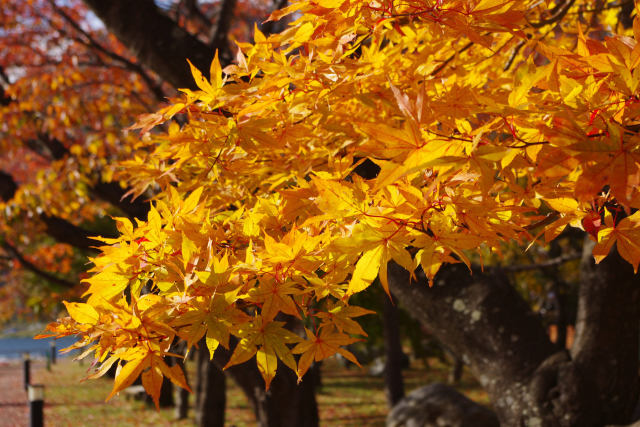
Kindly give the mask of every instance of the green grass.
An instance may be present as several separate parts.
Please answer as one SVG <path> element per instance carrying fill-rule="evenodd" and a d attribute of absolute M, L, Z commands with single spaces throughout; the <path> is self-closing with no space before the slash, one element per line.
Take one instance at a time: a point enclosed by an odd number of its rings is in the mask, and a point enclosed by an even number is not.
<path fill-rule="evenodd" d="M 191 420 L 174 421 L 173 409 L 154 410 L 148 407 L 144 402 L 126 399 L 122 393 L 105 404 L 104 400 L 111 390 L 112 381 L 106 378 L 81 382 L 85 375 L 89 364 L 82 365 L 63 358 L 49 373 L 41 362 L 36 365 L 35 380 L 46 385 L 46 398 L 45 417 L 48 425 L 81 427 L 114 426 L 194 426 Z M 385 400 L 383 379 L 367 375 L 366 371 L 356 367 L 346 369 L 330 358 L 322 364 L 322 385 L 317 395 L 320 412 L 321 426 L 383 426 L 388 409 Z M 226 425 L 238 427 L 255 426 L 255 418 L 239 387 L 228 381 Z M 406 392 L 435 381 L 446 382 L 448 367 L 436 359 L 430 359 L 428 369 L 417 362 L 404 372 Z M 474 400 L 487 404 L 487 396 L 466 371 L 458 389 Z"/>

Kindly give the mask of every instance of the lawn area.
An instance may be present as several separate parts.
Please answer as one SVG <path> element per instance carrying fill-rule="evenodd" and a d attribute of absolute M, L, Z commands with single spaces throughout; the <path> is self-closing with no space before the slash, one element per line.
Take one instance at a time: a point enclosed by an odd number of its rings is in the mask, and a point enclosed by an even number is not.
<path fill-rule="evenodd" d="M 124 395 L 116 396 L 105 404 L 104 400 L 111 390 L 112 382 L 108 379 L 81 381 L 87 372 L 88 364 L 81 365 L 68 359 L 62 359 L 48 372 L 42 363 L 35 366 L 35 380 L 46 385 L 46 398 L 45 419 L 47 424 L 63 427 L 132 426 L 194 426 L 191 420 L 174 421 L 172 409 L 158 411 L 148 408 L 143 402 L 125 399 Z M 321 426 L 383 426 L 387 411 L 382 378 L 369 376 L 366 371 L 355 367 L 346 370 L 336 360 L 328 359 L 322 366 L 322 386 L 317 396 L 320 409 Z M 404 371 L 405 385 L 407 392 L 434 381 L 445 382 L 448 367 L 436 359 L 430 359 L 428 368 L 423 367 L 421 363 L 414 363 L 411 368 Z M 227 425 L 239 427 L 255 425 L 253 414 L 239 388 L 230 380 L 227 393 Z M 474 400 L 487 403 L 486 395 L 466 371 L 458 389 Z"/>

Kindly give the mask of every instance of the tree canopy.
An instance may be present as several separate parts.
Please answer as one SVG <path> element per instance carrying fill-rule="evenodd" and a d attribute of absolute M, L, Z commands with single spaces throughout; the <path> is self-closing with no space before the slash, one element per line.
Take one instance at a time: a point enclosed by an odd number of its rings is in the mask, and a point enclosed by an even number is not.
<path fill-rule="evenodd" d="M 102 362 L 94 377 L 119 364 L 112 395 L 141 377 L 146 390 L 157 399 L 163 375 L 186 388 L 182 373 L 162 360 L 176 336 L 192 346 L 204 336 L 212 357 L 219 346 L 233 350 L 228 367 L 254 358 L 268 388 L 280 362 L 302 377 L 312 363 L 338 353 L 357 363 L 345 346 L 367 335 L 354 319 L 369 312 L 349 303 L 351 296 L 366 289 L 377 277 L 388 292 L 387 266 L 392 260 L 413 274 L 419 268 L 432 280 L 444 263 L 470 263 L 500 249 L 503 242 L 551 241 L 568 226 L 584 229 L 595 242 L 593 255 L 598 263 L 615 247 L 636 272 L 640 261 L 640 164 L 639 109 L 640 19 L 627 28 L 618 19 L 619 10 L 602 2 L 579 1 L 543 2 L 503 0 L 418 0 L 414 1 L 302 0 L 270 15 L 269 21 L 291 15 L 296 18 L 282 33 L 265 36 L 256 27 L 252 43 L 238 42 L 234 65 L 222 66 L 217 54 L 206 71 L 190 66 L 198 90 L 186 89 L 166 107 L 138 119 L 139 136 L 126 135 L 131 155 L 119 175 L 137 197 L 151 190 L 156 194 L 147 219 L 116 218 L 119 236 L 105 239 L 88 278 L 85 303 L 66 303 L 70 316 L 48 326 L 54 335 L 80 334 L 77 345 Z M 304 337 L 291 331 L 285 322 L 293 316 L 305 325 Z"/>
<path fill-rule="evenodd" d="M 148 194 L 133 201 L 123 197 L 129 189 L 117 176 L 118 162 L 128 158 L 137 139 L 135 135 L 121 132 L 141 113 L 152 111 L 175 91 L 171 86 L 190 86 L 193 82 L 184 58 L 188 56 L 200 67 L 208 67 L 215 47 L 228 57 L 229 38 L 246 40 L 251 29 L 247 22 L 265 14 L 274 6 L 267 2 L 226 1 L 222 9 L 213 3 L 198 4 L 192 1 L 163 2 L 161 8 L 152 2 L 109 2 L 110 11 L 98 8 L 103 2 L 32 0 L 23 2 L 3 1 L 0 17 L 0 115 L 3 124 L 0 128 L 0 296 L 0 323 L 11 319 L 17 311 L 39 310 L 44 317 L 58 307 L 60 297 L 71 298 L 77 295 L 78 276 L 84 274 L 87 254 L 95 253 L 96 241 L 89 238 L 94 235 L 113 236 L 116 230 L 110 216 L 146 218 Z M 180 53 L 164 47 L 162 62 L 156 59 L 155 44 L 172 42 Z M 165 38 L 154 36 L 148 44 L 147 34 L 156 32 L 153 28 L 161 28 Z M 116 32 L 114 21 L 128 25 Z"/>

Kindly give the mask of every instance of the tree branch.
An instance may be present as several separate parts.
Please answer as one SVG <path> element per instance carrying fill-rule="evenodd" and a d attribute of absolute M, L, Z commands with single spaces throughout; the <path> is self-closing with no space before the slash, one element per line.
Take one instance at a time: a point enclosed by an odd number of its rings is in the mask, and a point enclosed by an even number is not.
<path fill-rule="evenodd" d="M 46 226 L 46 232 L 52 237 L 60 242 L 69 244 L 77 248 L 87 250 L 92 252 L 96 252 L 95 246 L 101 244 L 101 242 L 91 239 L 91 236 L 96 234 L 75 225 L 64 219 L 46 214 L 41 214 L 40 218 Z M 13 198 L 18 187 L 12 176 L 0 171 L 0 197 L 5 203 Z"/>
<path fill-rule="evenodd" d="M 575 2 L 575 0 L 565 0 L 565 3 L 560 3 L 556 6 L 550 11 L 551 16 L 538 22 L 529 22 L 530 26 L 537 29 L 545 26 L 556 23 L 563 19 L 564 17 Z"/>
<path fill-rule="evenodd" d="M 60 160 L 69 154 L 69 151 L 65 145 L 59 140 L 46 134 L 39 133 L 37 137 L 26 141 L 25 145 L 32 151 L 48 160 Z"/>
<path fill-rule="evenodd" d="M 528 271 L 535 270 L 539 270 L 555 266 L 571 261 L 577 260 L 582 258 L 582 254 L 567 254 L 538 263 L 530 264 L 503 266 L 495 267 L 495 269 L 500 271 L 509 273 L 514 272 Z"/>
<path fill-rule="evenodd" d="M 456 56 L 464 52 L 473 46 L 474 44 L 473 42 L 469 42 L 458 51 L 450 56 L 441 64 L 429 74 L 431 77 L 435 76 L 441 72 Z"/>
<path fill-rule="evenodd" d="M 267 22 L 262 25 L 261 30 L 265 36 L 281 31 L 286 25 L 287 20 L 288 19 L 284 18 L 278 21 L 271 21 Z M 288 5 L 289 1 L 287 0 L 274 0 L 274 6 L 273 11 L 282 9 Z"/>
<path fill-rule="evenodd" d="M 107 202 L 118 208 L 122 211 L 129 217 L 145 220 L 150 207 L 148 202 L 138 199 L 131 201 L 126 201 L 124 198 L 129 190 L 121 188 L 119 184 L 115 182 L 105 182 L 100 180 L 90 187 L 92 196 L 96 198 Z M 60 141 L 45 134 L 40 134 L 38 138 L 27 141 L 26 146 L 38 154 L 48 159 L 59 160 L 70 154 L 69 151 Z M 5 174 L 0 171 L 0 198 L 6 201 L 10 200 L 13 196 L 17 188 L 13 178 Z"/>
<path fill-rule="evenodd" d="M 62 9 L 55 4 L 54 0 L 49 0 L 49 2 L 55 12 L 59 15 L 76 31 L 83 36 L 86 40 L 83 44 L 90 48 L 95 49 L 110 58 L 124 65 L 127 69 L 136 73 L 140 76 L 150 90 L 159 102 L 165 99 L 165 94 L 161 87 L 139 64 L 135 63 L 124 57 L 106 48 L 87 32 Z"/>
<path fill-rule="evenodd" d="M 46 233 L 61 243 L 66 243 L 74 247 L 94 253 L 98 253 L 96 247 L 103 243 L 90 237 L 94 236 L 98 233 L 92 233 L 81 227 L 77 226 L 62 218 L 41 213 L 40 218 L 46 226 Z"/>
<path fill-rule="evenodd" d="M 184 0 L 182 2 L 185 6 L 189 14 L 189 16 L 194 17 L 198 20 L 203 27 L 209 28 L 212 24 L 210 19 L 206 16 L 198 6 L 197 0 Z"/>
<path fill-rule="evenodd" d="M 16 192 L 18 187 L 14 180 L 12 176 L 0 170 L 0 199 L 5 202 L 7 202 L 13 198 Z"/>
<path fill-rule="evenodd" d="M 556 352 L 538 318 L 511 285 L 505 275 L 494 272 L 490 275 L 474 268 L 472 276 L 464 265 L 444 265 L 433 281 L 433 286 L 429 287 L 421 271 L 419 283 L 410 283 L 410 274 L 396 263 L 390 263 L 388 267 L 390 290 L 415 318 L 431 329 L 438 339 L 464 360 L 489 394 L 498 413 L 512 413 L 514 405 L 522 405 L 515 408 L 516 413 L 526 409 L 523 389 L 518 389 L 517 384 L 527 384 L 535 374 L 538 368 Z"/>
<path fill-rule="evenodd" d="M 141 220 L 146 220 L 148 212 L 150 208 L 150 204 L 140 198 L 130 201 L 125 200 L 124 198 L 129 189 L 124 189 L 116 182 L 107 182 L 99 181 L 91 187 L 91 194 L 100 199 L 109 203 L 123 211 L 128 216 L 131 218 L 137 218 Z"/>
<path fill-rule="evenodd" d="M 76 284 L 72 282 L 62 278 L 56 276 L 48 272 L 41 269 L 31 262 L 26 259 L 15 246 L 12 245 L 3 239 L 1 243 L 2 247 L 16 259 L 20 262 L 23 267 L 41 277 L 51 282 L 62 286 L 66 288 L 70 288 L 75 286 Z"/>
<path fill-rule="evenodd" d="M 144 65 L 152 70 L 164 80 L 176 88 L 196 88 L 195 84 L 186 60 L 187 58 L 206 75 L 208 71 L 213 55 L 213 50 L 208 46 L 182 28 L 173 20 L 160 12 L 152 0 L 112 0 L 108 1 L 100 0 L 83 0 L 104 23 L 108 30 L 114 34 L 132 53 Z"/>

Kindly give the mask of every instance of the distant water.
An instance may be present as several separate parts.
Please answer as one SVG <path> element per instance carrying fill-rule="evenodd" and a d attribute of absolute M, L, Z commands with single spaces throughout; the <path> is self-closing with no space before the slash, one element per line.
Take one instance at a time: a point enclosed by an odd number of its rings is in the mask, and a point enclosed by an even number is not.
<path fill-rule="evenodd" d="M 50 354 L 53 338 L 41 339 L 36 339 L 24 337 L 18 338 L 0 338 L 0 361 L 11 359 L 21 358 L 23 353 L 29 353 L 32 358 L 43 358 Z M 59 351 L 71 345 L 78 340 L 72 336 L 68 336 L 55 340 L 56 348 L 58 357 L 65 357 L 73 354 L 74 352 L 61 354 Z"/>

